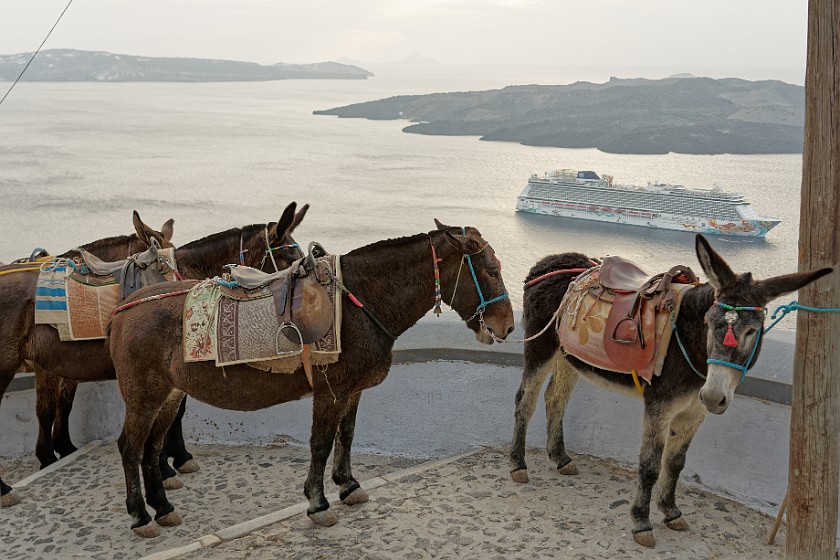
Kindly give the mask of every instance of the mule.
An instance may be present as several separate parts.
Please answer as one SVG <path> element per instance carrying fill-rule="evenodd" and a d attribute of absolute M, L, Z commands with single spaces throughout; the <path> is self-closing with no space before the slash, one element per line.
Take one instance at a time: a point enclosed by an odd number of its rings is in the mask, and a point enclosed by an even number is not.
<path fill-rule="evenodd" d="M 7 272 L 21 268 L 15 263 L 2 267 L 0 271 L 8 273 L 0 275 L 0 400 L 14 377 L 20 371 L 30 370 L 34 364 L 36 375 L 36 386 L 41 394 L 47 395 L 56 394 L 59 389 L 59 379 L 45 376 L 39 362 L 33 358 L 38 334 L 49 336 L 58 341 L 57 331 L 46 325 L 34 325 L 34 306 L 35 286 L 38 276 L 38 266 L 23 272 Z M 135 210 L 133 220 L 136 234 L 105 238 L 80 247 L 102 259 L 116 261 L 147 249 L 154 238 L 161 247 L 173 247 L 170 241 L 173 230 L 173 220 L 168 220 L 158 232 L 145 224 Z M 38 439 L 38 455 L 42 468 L 56 461 L 49 431 L 44 432 L 44 427 L 52 424 L 49 411 L 40 401 L 37 410 L 40 428 Z M 0 478 L 0 506 L 15 505 L 20 497 Z M 78 251 L 72 250 L 60 256 L 66 258 L 73 258 L 81 255 Z M 75 451 L 75 447 L 62 448 L 62 456 Z M 63 348 L 72 343 L 60 343 Z"/>
<path fill-rule="evenodd" d="M 347 299 L 361 304 L 342 306 L 341 353 L 337 362 L 317 370 L 311 387 L 301 366 L 292 374 L 270 374 L 242 364 L 218 368 L 211 362 L 183 362 L 182 315 L 185 295 L 141 303 L 114 316 L 108 340 L 126 410 L 125 422 L 118 442 L 126 478 L 127 509 L 132 518 L 132 529 L 138 536 L 149 537 L 159 535 L 159 526 L 178 525 L 182 520 L 167 499 L 155 457 L 163 444 L 163 437 L 185 393 L 216 407 L 234 410 L 256 410 L 313 395 L 313 419 L 310 442 L 311 460 L 303 491 L 309 502 L 307 514 L 316 525 L 329 526 L 337 521 L 324 494 L 324 473 L 328 455 L 334 450 L 332 479 L 339 487 L 340 501 L 353 505 L 369 499 L 353 475 L 350 455 L 361 392 L 382 382 L 390 370 L 394 341 L 440 301 L 448 302 L 482 343 L 492 344 L 494 336 L 504 339 L 514 328 L 512 310 L 494 251 L 475 228 L 451 228 L 437 222 L 437 231 L 377 242 L 341 256 L 343 279 L 339 287 L 354 294 Z M 178 284 L 166 283 L 139 290 L 134 296 L 136 300 L 177 290 Z M 141 465 L 147 502 L 155 511 L 155 525 L 146 510 L 140 486 Z M 436 299 L 435 278 L 439 270 L 440 300 Z"/>
<path fill-rule="evenodd" d="M 176 249 L 175 258 L 179 273 L 186 279 L 203 279 L 221 274 L 224 265 L 234 263 L 272 271 L 285 269 L 303 254 L 291 234 L 302 221 L 309 207 L 308 203 L 296 212 L 296 203 L 292 202 L 287 207 L 278 222 L 235 228 L 200 239 Z M 176 420 L 167 433 L 165 445 L 160 457 L 160 465 L 169 490 L 179 488 L 182 484 L 175 479 L 176 472 L 187 473 L 199 470 L 192 455 L 187 451 L 182 432 L 182 420 L 185 413 L 186 398 L 181 404 Z M 70 440 L 68 424 L 78 382 L 64 377 L 57 390 L 44 391 L 43 410 L 54 410 L 56 419 L 53 433 L 57 435 L 56 449 L 75 451 L 75 447 Z M 41 399 L 42 392 L 38 390 L 38 398 Z M 168 458 L 174 459 L 171 467 Z M 41 427 L 48 432 L 48 427 Z"/>
<path fill-rule="evenodd" d="M 22 328 L 17 332 L 7 332 L 5 322 L 0 328 L 0 337 L 19 336 L 20 356 L 11 355 L 0 358 L 0 364 L 26 359 L 33 364 L 39 381 L 37 402 L 39 433 L 36 453 L 43 468 L 56 460 L 51 434 L 58 396 L 63 399 L 59 409 L 63 415 L 58 432 L 62 455 L 75 451 L 67 429 L 75 387 L 68 385 L 62 387 L 52 380 L 60 378 L 76 381 L 89 381 L 114 379 L 114 370 L 104 340 L 61 342 L 55 329 L 47 325 L 32 325 L 32 301 L 36 276 L 32 274 L 20 274 L 16 276 L 34 276 L 28 284 L 24 283 L 8 293 L 7 301 L 0 283 L 0 301 L 16 306 Z M 215 234 L 176 249 L 175 259 L 179 272 L 187 278 L 205 278 L 221 273 L 224 265 L 237 262 L 256 267 L 281 269 L 286 267 L 303 255 L 291 234 L 300 223 L 308 210 L 307 204 L 297 213 L 294 201 L 286 208 L 278 222 L 252 225 Z M 198 469 L 185 447 L 179 420 L 168 437 L 167 450 L 174 455 L 175 465 L 185 472 Z M 172 488 L 181 486 L 164 455 L 159 460 Z M 4 390 L 14 375 L 14 371 L 4 376 L 5 370 L 0 366 L 0 387 Z M 29 323 L 25 323 L 27 311 Z M 182 407 L 179 419 L 184 415 Z"/>
<path fill-rule="evenodd" d="M 633 538 L 638 544 L 648 547 L 656 546 L 650 519 L 650 506 L 654 485 L 658 483 L 655 501 L 668 528 L 682 532 L 690 528 L 676 504 L 675 492 L 679 476 L 684 466 L 688 448 L 706 413 L 723 414 L 733 400 L 734 392 L 760 351 L 766 304 L 776 297 L 795 291 L 831 272 L 830 268 L 784 275 L 756 281 L 750 273 L 736 274 L 702 235 L 696 235 L 696 256 L 709 281 L 685 292 L 677 320 L 676 336 L 671 337 L 661 374 L 639 393 L 631 375 L 598 369 L 562 351 L 558 336 L 552 331 L 525 343 L 523 376 L 515 400 L 515 426 L 510 452 L 511 476 L 515 482 L 528 483 L 525 449 L 527 426 L 533 414 L 539 392 L 546 377 L 552 375 L 545 392 L 549 454 L 561 475 L 574 475 L 579 471 L 565 449 L 563 432 L 564 412 L 579 376 L 595 385 L 643 399 L 644 407 L 637 489 L 631 508 Z M 526 338 L 533 336 L 552 320 L 574 274 L 570 272 L 552 275 L 524 290 L 523 319 Z M 526 283 L 552 271 L 591 268 L 593 261 L 581 253 L 564 253 L 545 257 L 530 270 Z"/>

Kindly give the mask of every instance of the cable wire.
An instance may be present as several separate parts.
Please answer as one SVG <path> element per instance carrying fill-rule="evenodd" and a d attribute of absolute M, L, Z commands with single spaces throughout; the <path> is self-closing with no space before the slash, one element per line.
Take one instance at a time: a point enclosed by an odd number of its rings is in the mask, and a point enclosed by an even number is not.
<path fill-rule="evenodd" d="M 20 80 L 34 59 L 46 42 L 72 3 L 74 0 L 69 0 L 68 4 L 61 13 L 55 23 L 23 69 L 20 74 L 0 100 L 0 105 L 2 104 Z"/>

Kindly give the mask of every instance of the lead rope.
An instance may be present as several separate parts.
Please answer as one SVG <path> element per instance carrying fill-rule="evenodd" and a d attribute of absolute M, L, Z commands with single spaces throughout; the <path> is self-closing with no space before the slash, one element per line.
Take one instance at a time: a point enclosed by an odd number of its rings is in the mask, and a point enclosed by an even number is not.
<path fill-rule="evenodd" d="M 279 272 L 279 268 L 273 255 L 271 248 L 270 239 L 268 233 L 268 226 L 266 225 L 264 230 L 267 246 L 267 251 L 268 255 L 271 259 L 273 265 L 275 269 L 275 272 Z M 264 261 L 266 259 L 263 259 L 263 263 Z"/>

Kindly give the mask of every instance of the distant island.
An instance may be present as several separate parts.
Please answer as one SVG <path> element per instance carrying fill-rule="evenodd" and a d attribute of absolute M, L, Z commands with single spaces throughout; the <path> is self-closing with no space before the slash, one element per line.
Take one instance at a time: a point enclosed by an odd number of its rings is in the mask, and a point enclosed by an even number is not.
<path fill-rule="evenodd" d="M 498 90 L 401 96 L 317 111 L 313 114 L 380 120 L 406 119 L 414 123 L 404 128 L 403 132 L 433 135 L 474 135 L 485 141 L 510 141 L 526 145 L 568 148 L 595 148 L 608 153 L 661 154 L 671 152 L 691 154 L 740 154 L 801 153 L 804 133 L 804 87 L 771 80 L 713 79 L 682 74 L 659 80 L 613 78 L 602 84 L 583 82 L 560 86 L 531 85 L 506 87 Z"/>
<path fill-rule="evenodd" d="M 182 82 L 261 81 L 295 79 L 365 79 L 374 75 L 369 71 L 352 65 L 330 62 L 307 64 L 285 64 L 263 65 L 246 62 L 213 59 L 148 57 L 66 49 L 55 49 L 40 52 L 26 71 L 22 80 L 56 82 L 67 81 L 126 82 L 137 81 Z M 0 81 L 15 81 L 33 53 L 21 53 L 10 55 L 0 55 Z"/>

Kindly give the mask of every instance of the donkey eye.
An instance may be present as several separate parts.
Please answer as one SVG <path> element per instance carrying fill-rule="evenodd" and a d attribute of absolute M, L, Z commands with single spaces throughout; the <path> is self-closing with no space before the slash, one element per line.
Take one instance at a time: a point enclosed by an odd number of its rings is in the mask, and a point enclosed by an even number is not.
<path fill-rule="evenodd" d="M 756 333 L 758 331 L 754 328 L 750 327 L 745 330 L 745 336 L 750 336 Z"/>
<path fill-rule="evenodd" d="M 487 273 L 490 277 L 495 278 L 497 278 L 499 275 L 498 271 L 492 271 L 488 270 Z"/>

